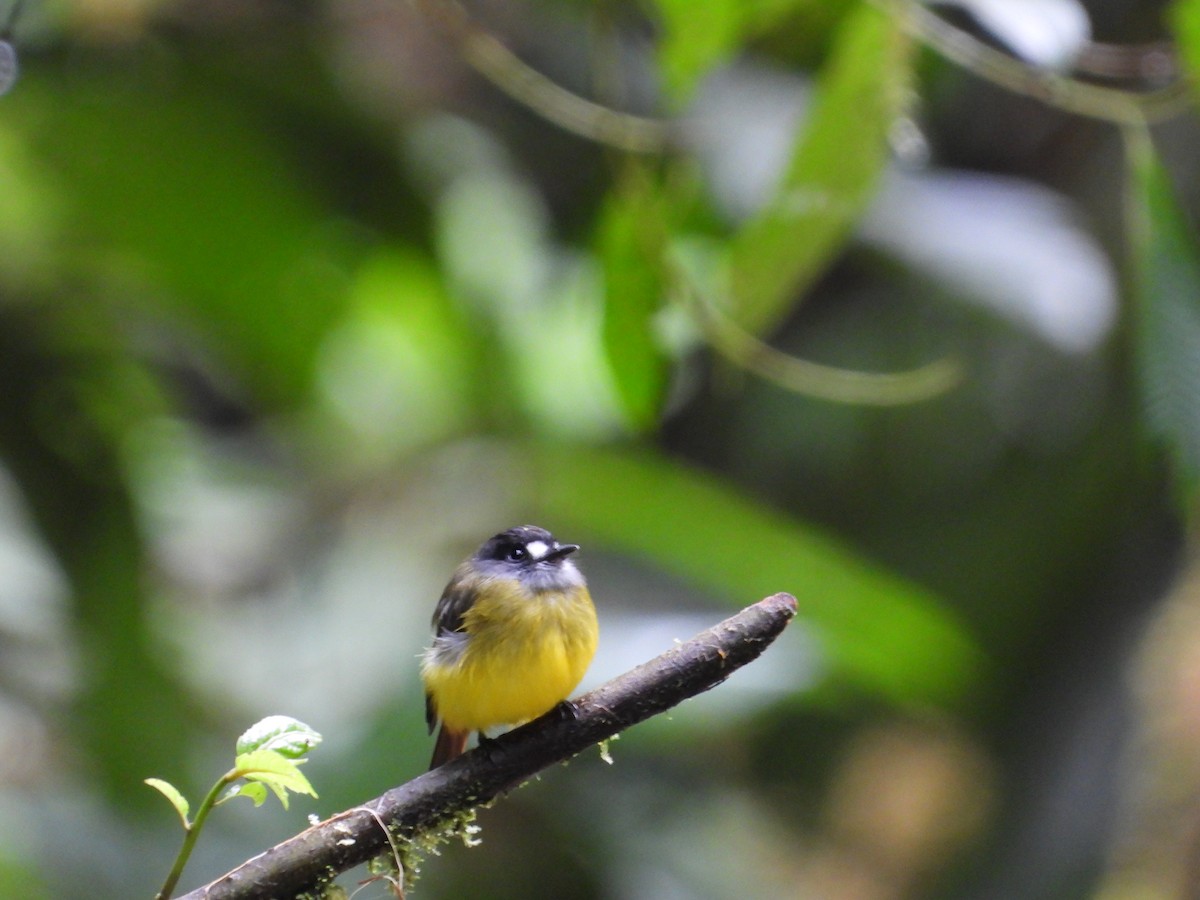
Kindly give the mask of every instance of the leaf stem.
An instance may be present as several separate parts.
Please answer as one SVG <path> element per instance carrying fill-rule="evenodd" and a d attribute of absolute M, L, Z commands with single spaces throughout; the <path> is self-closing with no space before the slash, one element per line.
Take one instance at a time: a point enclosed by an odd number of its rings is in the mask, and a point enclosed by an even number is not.
<path fill-rule="evenodd" d="M 242 776 L 242 772 L 236 768 L 231 770 L 216 781 L 197 809 L 194 819 L 186 825 L 184 840 L 170 871 L 162 886 L 155 896 L 155 900 L 168 900 L 178 881 L 194 848 L 200 831 L 208 815 L 215 806 L 225 788 Z"/>

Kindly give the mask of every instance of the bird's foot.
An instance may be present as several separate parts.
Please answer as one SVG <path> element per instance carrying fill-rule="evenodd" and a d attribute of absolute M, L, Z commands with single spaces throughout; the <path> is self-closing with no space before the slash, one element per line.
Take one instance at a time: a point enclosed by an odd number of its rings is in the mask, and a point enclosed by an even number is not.
<path fill-rule="evenodd" d="M 575 703 L 569 699 L 565 699 L 557 704 L 551 711 L 554 716 L 561 721 L 570 722 L 578 721 L 580 715 L 579 709 Z"/>
<path fill-rule="evenodd" d="M 491 763 L 497 750 L 497 739 L 488 736 L 481 731 L 477 733 L 477 748 L 482 755 Z"/>

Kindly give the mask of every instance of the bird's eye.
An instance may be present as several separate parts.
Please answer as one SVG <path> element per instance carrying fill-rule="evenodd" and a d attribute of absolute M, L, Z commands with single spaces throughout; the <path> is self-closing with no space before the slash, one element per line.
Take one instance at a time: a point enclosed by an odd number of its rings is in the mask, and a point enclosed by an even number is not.
<path fill-rule="evenodd" d="M 521 546 L 516 546 L 509 549 L 506 555 L 506 560 L 517 562 L 525 560 L 529 556 L 527 549 Z"/>

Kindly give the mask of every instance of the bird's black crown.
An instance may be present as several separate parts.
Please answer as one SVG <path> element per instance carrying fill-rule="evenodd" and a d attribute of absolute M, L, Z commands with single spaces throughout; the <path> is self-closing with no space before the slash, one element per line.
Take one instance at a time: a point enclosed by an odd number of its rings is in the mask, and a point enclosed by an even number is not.
<path fill-rule="evenodd" d="M 546 550 L 554 550 L 561 546 L 550 532 L 538 526 L 525 525 L 512 528 L 495 535 L 482 545 L 476 555 L 476 559 L 518 563 L 529 561 L 534 562 L 546 555 Z M 530 545 L 544 544 L 542 552 L 538 554 L 531 554 Z M 552 554 L 557 558 L 561 558 L 559 554 Z"/>

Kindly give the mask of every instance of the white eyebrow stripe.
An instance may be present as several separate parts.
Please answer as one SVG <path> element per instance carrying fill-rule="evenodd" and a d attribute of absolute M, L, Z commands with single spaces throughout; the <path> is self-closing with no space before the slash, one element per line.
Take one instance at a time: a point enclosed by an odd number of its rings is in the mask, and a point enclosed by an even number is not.
<path fill-rule="evenodd" d="M 545 542 L 539 540 L 530 542 L 525 546 L 533 559 L 538 560 L 542 559 L 550 550 L 550 546 Z"/>

